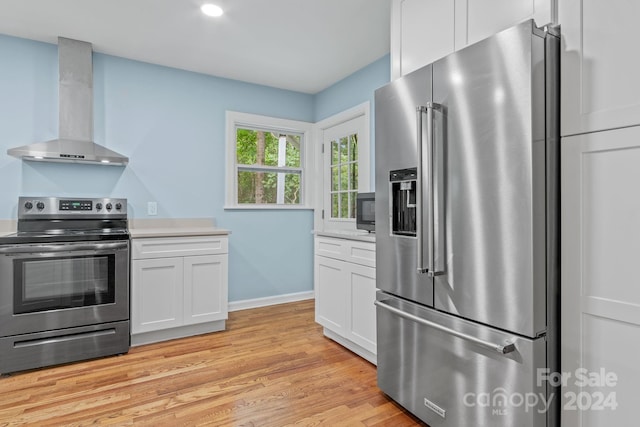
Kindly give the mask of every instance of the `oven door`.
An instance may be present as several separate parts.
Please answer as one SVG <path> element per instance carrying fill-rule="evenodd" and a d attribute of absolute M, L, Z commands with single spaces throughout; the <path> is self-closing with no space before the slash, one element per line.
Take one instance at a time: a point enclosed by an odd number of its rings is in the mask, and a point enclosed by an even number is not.
<path fill-rule="evenodd" d="M 7 336 L 124 320 L 129 319 L 129 240 L 124 241 L 59 243 L 53 244 L 24 244 L 0 247 L 0 336 Z"/>

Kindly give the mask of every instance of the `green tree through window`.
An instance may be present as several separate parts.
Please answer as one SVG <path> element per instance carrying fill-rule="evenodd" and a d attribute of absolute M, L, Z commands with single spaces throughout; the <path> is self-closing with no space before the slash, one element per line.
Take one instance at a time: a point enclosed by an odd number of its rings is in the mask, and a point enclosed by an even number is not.
<path fill-rule="evenodd" d="M 330 190 L 331 198 L 331 218 L 355 218 L 356 210 L 356 199 L 358 188 L 358 134 L 352 134 L 347 136 L 331 141 L 330 145 L 331 155 L 331 186 Z"/>
<path fill-rule="evenodd" d="M 301 153 L 302 135 L 295 133 L 236 127 L 237 195 L 237 204 L 301 204 L 301 182 L 302 178 Z"/>

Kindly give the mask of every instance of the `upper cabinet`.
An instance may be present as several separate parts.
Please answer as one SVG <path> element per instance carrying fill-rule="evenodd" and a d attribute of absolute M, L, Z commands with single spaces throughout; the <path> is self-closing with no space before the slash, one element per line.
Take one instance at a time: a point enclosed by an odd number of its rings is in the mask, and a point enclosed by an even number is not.
<path fill-rule="evenodd" d="M 447 55 L 455 50 L 455 2 L 446 0 L 394 0 L 392 7 L 391 37 L 392 49 L 392 74 L 393 78 L 399 77 L 430 63 L 439 58 Z"/>
<path fill-rule="evenodd" d="M 638 41 L 640 37 L 640 27 L 637 23 L 640 12 L 640 2 L 625 0 L 564 0 L 559 3 L 559 21 L 561 25 L 562 45 L 561 73 L 562 121 L 561 132 L 563 136 L 623 127 L 640 124 L 640 81 L 637 77 L 640 73 L 640 57 L 636 54 Z"/>
<path fill-rule="evenodd" d="M 453 52 L 528 19 L 534 19 L 539 27 L 555 21 L 555 0 L 392 0 L 391 29 L 391 53 L 392 79 L 397 78 L 417 69 Z"/>
<path fill-rule="evenodd" d="M 461 7 L 466 8 L 466 36 L 465 45 L 472 44 L 523 21 L 534 18 L 537 26 L 546 25 L 555 21 L 555 0 L 473 0 L 471 1 L 456 1 L 456 7 L 460 3 L 465 3 Z"/>

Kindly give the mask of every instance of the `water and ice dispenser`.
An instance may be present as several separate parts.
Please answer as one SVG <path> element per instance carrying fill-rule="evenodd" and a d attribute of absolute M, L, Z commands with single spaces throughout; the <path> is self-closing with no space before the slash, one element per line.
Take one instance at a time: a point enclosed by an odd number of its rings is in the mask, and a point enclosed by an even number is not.
<path fill-rule="evenodd" d="M 405 169 L 392 171 L 390 173 L 391 229 L 391 235 L 408 236 L 416 236 L 416 206 L 417 172 L 416 168 Z"/>

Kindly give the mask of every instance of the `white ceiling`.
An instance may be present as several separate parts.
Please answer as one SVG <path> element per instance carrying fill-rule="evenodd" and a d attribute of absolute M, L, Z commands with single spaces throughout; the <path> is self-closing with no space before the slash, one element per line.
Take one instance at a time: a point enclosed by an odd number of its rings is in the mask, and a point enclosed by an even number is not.
<path fill-rule="evenodd" d="M 313 94 L 324 89 L 389 52 L 389 0 L 207 0 L 224 6 L 225 14 L 219 18 L 206 17 L 199 9 L 204 0 L 0 0 L 0 33 L 55 44 L 59 36 L 90 42 L 97 52 L 243 81 Z"/>

